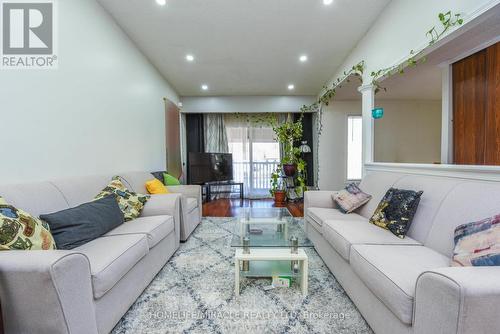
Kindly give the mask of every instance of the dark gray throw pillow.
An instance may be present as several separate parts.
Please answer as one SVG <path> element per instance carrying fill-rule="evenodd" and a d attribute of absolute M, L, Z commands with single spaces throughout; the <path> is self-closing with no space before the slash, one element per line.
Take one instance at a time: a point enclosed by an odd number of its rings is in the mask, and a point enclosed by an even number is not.
<path fill-rule="evenodd" d="M 156 171 L 158 172 L 153 172 L 151 173 L 155 178 L 159 180 L 164 184 L 164 176 L 163 174 L 167 172 L 165 171 Z"/>
<path fill-rule="evenodd" d="M 88 203 L 83 204 L 77 207 L 50 214 L 45 214 L 40 216 L 41 219 L 49 224 L 51 232 L 56 242 L 57 249 L 72 249 L 89 242 L 99 237 L 120 225 L 124 223 L 124 216 L 118 205 L 114 193 L 101 199 Z"/>

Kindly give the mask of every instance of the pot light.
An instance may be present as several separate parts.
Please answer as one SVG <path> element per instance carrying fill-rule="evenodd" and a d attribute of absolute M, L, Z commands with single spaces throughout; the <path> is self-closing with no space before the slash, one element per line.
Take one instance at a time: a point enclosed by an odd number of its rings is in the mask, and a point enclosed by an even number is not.
<path fill-rule="evenodd" d="M 157 4 L 161 6 L 165 6 L 166 4 L 166 0 L 156 0 Z"/>
<path fill-rule="evenodd" d="M 209 87 L 207 86 L 209 85 L 203 84 L 201 87 L 201 88 L 203 91 L 207 91 Z"/>
<path fill-rule="evenodd" d="M 185 57 L 185 59 L 189 62 L 193 62 L 194 60 L 194 56 L 191 54 L 187 54 Z"/>
<path fill-rule="evenodd" d="M 288 86 L 288 90 L 294 90 L 295 88 L 294 84 L 289 84 Z"/>
<path fill-rule="evenodd" d="M 325 5 L 329 5 L 333 3 L 333 0 L 323 0 L 323 4 Z"/>
<path fill-rule="evenodd" d="M 299 57 L 299 61 L 302 62 L 307 62 L 308 58 L 308 56 L 306 55 L 302 55 Z"/>

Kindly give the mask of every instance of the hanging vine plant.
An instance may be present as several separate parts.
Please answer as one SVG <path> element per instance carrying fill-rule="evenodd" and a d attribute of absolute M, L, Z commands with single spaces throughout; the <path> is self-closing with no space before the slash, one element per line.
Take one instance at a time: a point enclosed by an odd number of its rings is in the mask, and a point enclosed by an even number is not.
<path fill-rule="evenodd" d="M 358 78 L 362 81 L 362 77 L 364 70 L 366 62 L 362 61 L 357 64 L 347 71 L 344 71 L 342 76 L 333 81 L 331 87 L 323 86 L 324 93 L 320 96 L 316 102 L 308 106 L 304 105 L 301 109 L 301 112 L 306 112 L 317 111 L 320 104 L 328 105 L 333 97 L 336 95 L 336 91 L 342 87 L 343 82 L 350 82 L 350 77 L 354 76 Z"/>
<path fill-rule="evenodd" d="M 371 72 L 372 83 L 375 87 L 375 94 L 381 90 L 387 91 L 386 87 L 382 87 L 379 80 L 398 74 L 404 74 L 407 67 L 414 67 L 426 61 L 426 59 L 423 55 L 425 48 L 424 48 L 418 52 L 411 50 L 408 59 L 400 64 L 381 69 L 380 70 Z M 433 45 L 438 41 L 452 28 L 462 25 L 464 21 L 461 14 L 454 14 L 450 11 L 443 13 L 439 13 L 438 17 L 441 24 L 441 31 L 435 26 L 426 32 L 426 36 L 431 39 L 426 47 Z"/>

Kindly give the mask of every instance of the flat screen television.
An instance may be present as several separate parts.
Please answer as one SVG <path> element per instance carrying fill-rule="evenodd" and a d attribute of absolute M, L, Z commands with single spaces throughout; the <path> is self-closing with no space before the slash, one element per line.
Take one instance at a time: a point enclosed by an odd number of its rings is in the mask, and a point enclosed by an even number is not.
<path fill-rule="evenodd" d="M 233 167 L 232 154 L 220 153 L 206 153 L 190 152 L 188 159 L 189 164 L 188 166 L 189 184 L 204 184 L 210 182 L 216 182 L 229 181 L 233 180 Z"/>

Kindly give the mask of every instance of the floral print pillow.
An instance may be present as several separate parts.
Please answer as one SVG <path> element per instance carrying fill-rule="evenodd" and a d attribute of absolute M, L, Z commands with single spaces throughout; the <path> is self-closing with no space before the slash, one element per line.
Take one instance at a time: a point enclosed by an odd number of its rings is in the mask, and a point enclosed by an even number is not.
<path fill-rule="evenodd" d="M 0 196 L 0 250 L 51 250 L 56 249 L 56 245 L 47 223 L 37 218 L 22 210 L 18 209 L 8 203 Z"/>
<path fill-rule="evenodd" d="M 123 212 L 125 221 L 129 221 L 138 218 L 143 210 L 144 206 L 151 196 L 147 195 L 139 194 L 128 190 L 123 184 L 119 177 L 115 175 L 109 185 L 102 190 L 94 199 L 101 199 L 111 194 L 115 195 L 119 206 L 121 211 Z"/>

